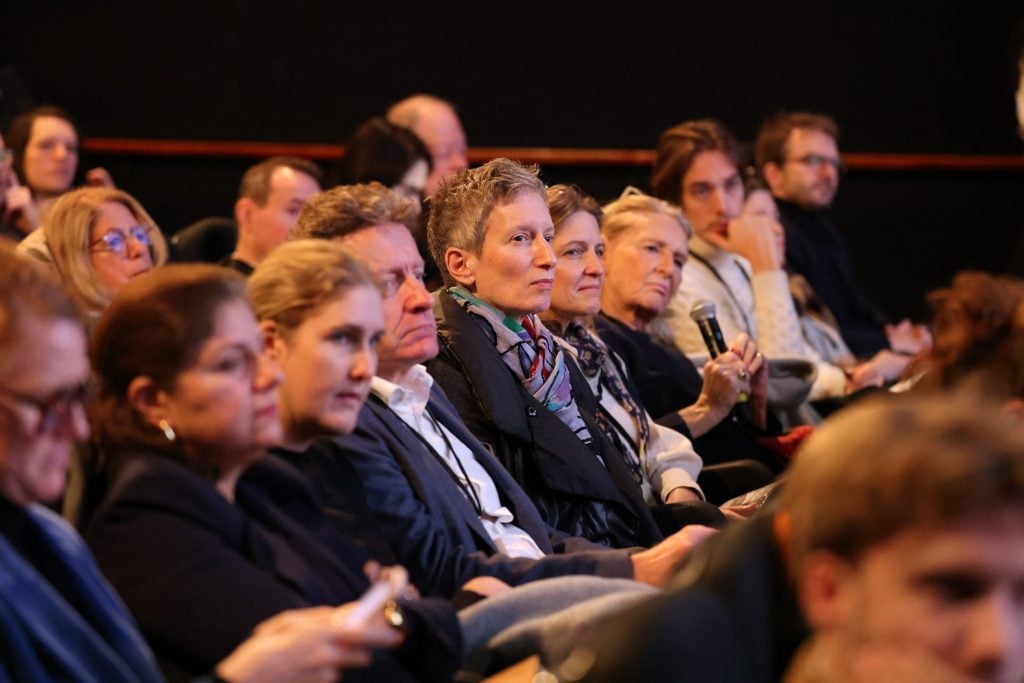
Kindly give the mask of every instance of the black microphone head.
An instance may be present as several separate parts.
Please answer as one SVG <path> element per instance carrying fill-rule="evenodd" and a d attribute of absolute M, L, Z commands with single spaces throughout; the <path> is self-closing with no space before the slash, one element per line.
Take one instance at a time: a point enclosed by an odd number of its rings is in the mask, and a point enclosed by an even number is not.
<path fill-rule="evenodd" d="M 714 303 L 710 301 L 701 299 L 695 302 L 690 311 L 690 316 L 694 321 L 699 322 L 716 318 L 716 307 Z"/>

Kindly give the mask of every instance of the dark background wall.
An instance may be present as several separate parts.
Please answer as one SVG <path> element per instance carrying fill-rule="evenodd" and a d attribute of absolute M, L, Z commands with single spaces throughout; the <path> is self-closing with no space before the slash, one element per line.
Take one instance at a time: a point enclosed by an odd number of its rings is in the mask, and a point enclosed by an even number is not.
<path fill-rule="evenodd" d="M 710 116 L 722 119 L 742 138 L 752 138 L 761 118 L 782 108 L 830 111 L 843 125 L 843 151 L 1021 155 L 1013 102 L 1024 25 L 1021 2 L 937 3 L 758 3 L 632 2 L 603 8 L 594 3 L 354 3 L 323 0 L 148 3 L 31 1 L 5 4 L 0 11 L 0 61 L 14 66 L 34 100 L 64 105 L 78 117 L 87 136 L 342 143 L 359 122 L 411 92 L 430 91 L 456 103 L 473 146 L 652 147 L 660 130 L 685 119 Z M 1024 173 L 1017 171 L 860 171 L 846 175 L 834 212 L 855 256 L 866 288 L 891 315 L 925 315 L 922 294 L 964 267 L 1010 269 L 1024 226 Z M 251 160 L 104 155 L 86 161 L 106 165 L 120 185 L 138 196 L 168 233 L 204 215 L 229 213 L 238 177 Z M 648 173 L 640 167 L 550 167 L 543 172 L 548 182 L 577 181 L 605 200 L 629 183 L 646 186 Z"/>

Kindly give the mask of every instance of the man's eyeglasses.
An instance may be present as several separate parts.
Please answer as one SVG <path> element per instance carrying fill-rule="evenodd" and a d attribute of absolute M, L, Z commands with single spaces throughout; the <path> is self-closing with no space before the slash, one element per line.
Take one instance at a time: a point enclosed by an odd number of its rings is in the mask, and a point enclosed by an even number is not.
<path fill-rule="evenodd" d="M 123 257 L 127 254 L 128 239 L 132 239 L 142 245 L 147 247 L 151 246 L 150 227 L 143 225 L 136 225 L 126 229 L 114 228 L 110 229 L 99 238 L 90 243 L 90 249 L 94 251 L 107 251 Z"/>
<path fill-rule="evenodd" d="M 95 392 L 95 386 L 91 380 L 86 380 L 76 385 L 60 389 L 49 396 L 42 399 L 4 388 L 0 386 L 0 396 L 5 397 L 35 410 L 38 416 L 38 421 L 34 428 L 28 429 L 37 435 L 50 434 L 61 424 L 65 424 L 73 409 L 77 405 L 84 409 L 90 402 Z"/>
<path fill-rule="evenodd" d="M 798 158 L 788 160 L 796 163 L 800 163 L 805 165 L 813 171 L 817 172 L 826 165 L 830 166 L 838 172 L 843 172 L 844 168 L 841 159 L 815 154 L 808 154 Z"/>

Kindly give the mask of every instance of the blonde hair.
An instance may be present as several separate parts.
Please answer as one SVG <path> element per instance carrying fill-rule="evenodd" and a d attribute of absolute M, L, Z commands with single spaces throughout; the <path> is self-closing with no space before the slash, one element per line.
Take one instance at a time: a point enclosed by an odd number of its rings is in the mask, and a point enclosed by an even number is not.
<path fill-rule="evenodd" d="M 678 222 L 688 238 L 692 237 L 693 229 L 678 206 L 669 202 L 646 194 L 632 187 L 627 187 L 620 197 L 603 208 L 604 217 L 601 223 L 601 231 L 606 240 L 611 242 L 635 225 L 641 214 L 656 214 L 666 216 Z"/>
<path fill-rule="evenodd" d="M 115 293 L 100 282 L 89 258 L 92 230 L 98 218 L 100 207 L 107 202 L 119 203 L 126 207 L 138 223 L 148 227 L 151 241 L 150 256 L 154 266 L 162 265 L 167 261 L 168 249 L 160 229 L 138 201 L 126 192 L 115 188 L 87 187 L 65 193 L 54 204 L 42 228 L 54 267 L 71 295 L 86 311 L 96 313 L 107 307 Z"/>
<path fill-rule="evenodd" d="M 429 249 L 447 286 L 453 286 L 458 284 L 448 271 L 445 261 L 445 254 L 448 248 L 455 247 L 479 256 L 484 240 L 486 222 L 495 207 L 512 201 L 523 193 L 534 192 L 547 204 L 546 189 L 538 176 L 539 168 L 502 158 L 497 158 L 477 168 L 458 171 L 430 200 L 430 215 L 427 230 Z"/>
<path fill-rule="evenodd" d="M 247 288 L 257 319 L 273 321 L 285 334 L 296 329 L 318 308 L 354 287 L 368 286 L 380 289 L 375 277 L 339 243 L 320 239 L 303 239 L 286 242 L 275 249 L 257 267 L 248 279 Z"/>

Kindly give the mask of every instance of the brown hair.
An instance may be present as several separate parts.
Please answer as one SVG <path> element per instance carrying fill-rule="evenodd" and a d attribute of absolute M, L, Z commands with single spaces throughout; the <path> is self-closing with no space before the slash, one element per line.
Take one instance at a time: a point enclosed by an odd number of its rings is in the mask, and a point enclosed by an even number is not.
<path fill-rule="evenodd" d="M 828 115 L 805 112 L 781 112 L 763 122 L 759 130 L 755 144 L 755 155 L 756 167 L 760 172 L 770 162 L 780 165 L 784 164 L 788 155 L 788 141 L 793 130 L 802 129 L 818 131 L 828 135 L 838 142 L 839 138 L 839 127 L 835 120 Z"/>
<path fill-rule="evenodd" d="M 495 206 L 515 200 L 521 193 L 534 192 L 546 201 L 545 187 L 538 176 L 540 167 L 526 165 L 503 158 L 497 158 L 477 168 L 460 170 L 430 198 L 430 214 L 427 231 L 429 248 L 447 286 L 458 285 L 447 269 L 444 256 L 448 248 L 457 247 L 479 255 L 483 244 L 486 222 Z"/>
<path fill-rule="evenodd" d="M 972 396 L 946 394 L 932 397 L 905 395 L 866 400 L 834 416 L 810 438 L 791 467 L 781 503 L 790 520 L 791 569 L 798 573 L 801 562 L 814 550 L 827 550 L 855 563 L 867 549 L 909 528 L 937 529 L 1009 505 L 1024 506 L 1024 431 L 998 408 Z"/>
<path fill-rule="evenodd" d="M 246 301 L 244 280 L 237 272 L 207 264 L 172 264 L 130 281 L 105 310 L 94 329 L 90 345 L 90 362 L 100 382 L 99 393 L 92 412 L 96 438 L 103 447 L 139 447 L 167 451 L 170 444 L 159 430 L 146 422 L 130 404 L 127 395 L 129 385 L 136 377 L 149 376 L 158 388 L 173 392 L 180 374 L 194 363 L 205 343 L 212 335 L 218 313 L 223 305 L 233 301 Z"/>
<path fill-rule="evenodd" d="M 720 122 L 709 118 L 681 123 L 663 132 L 659 138 L 651 181 L 653 195 L 664 200 L 677 204 L 681 203 L 683 179 L 698 154 L 708 151 L 719 151 L 732 161 L 740 172 L 743 168 L 742 152 L 738 142 L 729 130 Z"/>
<path fill-rule="evenodd" d="M 418 230 L 419 207 L 414 201 L 406 198 L 378 182 L 339 186 L 313 196 L 303 206 L 295 228 L 289 236 L 291 240 L 312 238 L 337 239 L 367 227 L 389 223 L 398 223 L 406 226 L 413 234 Z"/>
<path fill-rule="evenodd" d="M 603 212 L 598 202 L 578 186 L 574 184 L 559 184 L 547 188 L 547 203 L 556 232 L 569 217 L 578 212 L 583 211 L 594 217 L 600 227 L 603 217 Z"/>
<path fill-rule="evenodd" d="M 322 172 L 319 166 L 314 162 L 303 158 L 287 156 L 273 156 L 247 169 L 241 181 L 238 193 L 238 199 L 248 198 L 261 207 L 266 204 L 270 191 L 271 177 L 277 168 L 286 167 L 307 174 L 316 180 L 319 185 L 322 181 Z"/>
<path fill-rule="evenodd" d="M 934 344 L 919 365 L 926 372 L 918 384 L 920 388 L 946 390 L 957 387 L 964 387 L 997 400 L 1024 398 L 1024 281 L 1016 277 L 975 271 L 964 271 L 955 276 L 950 286 L 930 293 L 928 299 L 934 312 L 933 327 Z"/>
<path fill-rule="evenodd" d="M 13 153 L 13 161 L 11 165 L 22 185 L 28 185 L 24 170 L 24 157 L 29 144 L 34 123 L 38 118 L 47 117 L 57 118 L 65 121 L 73 128 L 77 140 L 81 143 L 81 131 L 75 119 L 64 109 L 51 105 L 40 105 L 18 115 L 12 120 L 4 137 L 6 145 Z"/>

